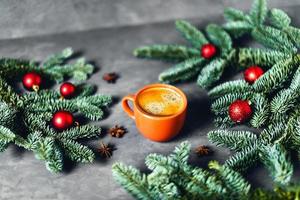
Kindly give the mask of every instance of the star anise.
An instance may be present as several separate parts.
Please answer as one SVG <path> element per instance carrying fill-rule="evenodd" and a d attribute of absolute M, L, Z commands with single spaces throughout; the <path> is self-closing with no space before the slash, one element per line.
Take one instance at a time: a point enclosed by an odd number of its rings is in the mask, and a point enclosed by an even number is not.
<path fill-rule="evenodd" d="M 118 138 L 123 137 L 123 135 L 127 132 L 125 128 L 121 126 L 115 125 L 114 127 L 110 128 L 108 132 L 109 132 L 109 133 L 112 137 L 116 137 Z"/>
<path fill-rule="evenodd" d="M 108 82 L 109 83 L 115 83 L 116 81 L 119 77 L 119 75 L 118 74 L 114 72 L 112 72 L 104 74 L 103 79 L 104 80 Z"/>
<path fill-rule="evenodd" d="M 100 146 L 98 150 L 100 151 L 98 152 L 102 155 L 101 156 L 108 158 L 112 156 L 112 148 L 108 146 L 110 145 L 105 144 L 102 142 L 100 142 Z"/>
<path fill-rule="evenodd" d="M 207 146 L 202 145 L 198 146 L 195 150 L 195 153 L 200 156 L 208 155 L 212 153 L 211 149 Z"/>

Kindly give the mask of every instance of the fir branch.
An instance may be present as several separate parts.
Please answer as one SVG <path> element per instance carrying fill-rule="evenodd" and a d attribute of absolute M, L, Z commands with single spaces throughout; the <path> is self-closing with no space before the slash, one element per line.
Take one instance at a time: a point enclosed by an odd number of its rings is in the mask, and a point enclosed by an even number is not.
<path fill-rule="evenodd" d="M 197 82 L 198 85 L 203 88 L 208 88 L 214 83 L 219 80 L 224 70 L 228 64 L 226 60 L 219 58 L 220 59 L 215 59 L 205 66 L 201 71 L 198 77 Z"/>
<path fill-rule="evenodd" d="M 0 152 L 4 152 L 7 148 L 9 144 L 4 142 L 1 142 L 0 140 Z"/>
<path fill-rule="evenodd" d="M 34 132 L 36 131 L 41 132 L 46 135 L 49 136 L 54 136 L 56 135 L 56 131 L 51 127 L 49 126 L 48 121 L 49 123 L 53 116 L 53 113 L 49 112 L 35 113 L 25 111 L 24 114 L 25 117 L 24 120 L 25 125 L 28 127 L 29 131 Z"/>
<path fill-rule="evenodd" d="M 146 162 L 147 164 L 153 171 L 148 175 L 143 174 L 134 168 L 133 167 L 118 163 L 113 165 L 113 176 L 128 192 L 138 199 L 194 199 L 239 199 L 242 197 L 247 197 L 250 187 L 248 183 L 238 173 L 231 169 L 231 168 L 210 163 L 210 167 L 215 169 L 216 173 L 212 173 L 209 171 L 199 168 L 191 166 L 184 162 L 178 162 L 179 159 L 174 154 L 183 155 L 185 161 L 186 157 L 186 152 L 190 151 L 190 145 L 185 142 L 180 145 L 171 156 L 163 156 L 156 154 L 152 154 L 147 157 Z"/>
<path fill-rule="evenodd" d="M 65 49 L 61 52 L 51 55 L 48 57 L 46 59 L 43 63 L 43 68 L 48 69 L 56 65 L 60 65 L 64 63 L 66 60 L 66 59 L 70 58 L 71 55 L 72 57 L 73 51 L 71 47 Z"/>
<path fill-rule="evenodd" d="M 297 147 L 300 144 L 297 132 L 296 130 L 297 126 L 297 122 L 300 121 L 300 110 L 298 106 L 291 114 L 290 114 L 287 122 L 285 122 L 286 124 L 285 129 L 282 135 L 278 140 L 278 142 L 284 143 L 287 142 L 291 142 L 292 145 Z"/>
<path fill-rule="evenodd" d="M 138 48 L 133 51 L 133 55 L 137 57 L 145 58 L 158 59 L 171 60 L 180 61 L 191 58 L 200 56 L 200 52 L 198 49 L 185 47 L 186 46 L 176 45 L 153 45 L 151 46 L 146 46 Z"/>
<path fill-rule="evenodd" d="M 181 175 L 176 180 L 185 178 L 185 184 L 184 182 L 183 186 L 189 194 L 191 194 L 189 198 L 194 198 L 195 200 L 198 196 L 200 198 L 207 199 L 217 197 L 223 197 L 225 193 L 226 195 L 226 190 L 223 186 L 221 181 L 217 179 L 217 177 L 200 168 L 192 167 L 183 167 L 184 173 L 186 175 Z"/>
<path fill-rule="evenodd" d="M 295 73 L 293 77 L 289 88 L 292 90 L 298 90 L 300 87 L 300 68 L 298 68 Z"/>
<path fill-rule="evenodd" d="M 34 151 L 36 156 L 38 159 L 46 161 L 46 168 L 50 171 L 54 173 L 56 173 L 62 171 L 63 165 L 63 157 L 60 151 L 55 143 L 54 139 L 49 137 L 45 137 L 47 138 L 40 138 L 36 143 L 33 150 Z"/>
<path fill-rule="evenodd" d="M 232 168 L 238 171 L 244 171 L 247 169 L 248 169 L 255 164 L 259 157 L 258 158 L 259 153 L 259 149 L 258 145 L 254 143 L 252 146 L 250 146 L 246 147 L 232 156 L 228 159 L 226 160 L 224 165 Z"/>
<path fill-rule="evenodd" d="M 77 104 L 80 104 L 80 101 L 89 103 L 90 104 L 94 105 L 98 107 L 104 107 L 110 105 L 112 101 L 112 97 L 109 95 L 99 94 L 94 95 L 86 96 L 80 99 L 74 99 L 74 101 L 77 100 Z"/>
<path fill-rule="evenodd" d="M 173 67 L 166 70 L 159 75 L 159 80 L 165 82 L 173 82 L 187 80 L 197 75 L 203 66 L 206 61 L 202 58 L 192 58 L 185 60 L 185 61 L 178 64 Z"/>
<path fill-rule="evenodd" d="M 87 84 L 81 84 L 77 86 L 78 91 L 77 94 L 76 98 L 77 96 L 77 98 L 93 95 L 95 93 L 96 89 L 97 88 L 93 85 Z"/>
<path fill-rule="evenodd" d="M 9 78 L 18 77 L 22 74 L 29 71 L 35 71 L 36 67 L 37 66 L 33 63 L 27 60 L 18 59 L 14 58 L 1 58 L 0 61 L 0 76 Z M 39 71 L 39 69 L 36 70 Z"/>
<path fill-rule="evenodd" d="M 298 153 L 299 156 L 300 154 L 299 148 L 300 144 L 300 141 L 299 143 L 300 137 L 300 128 L 299 130 L 300 126 L 299 121 L 298 121 L 297 121 L 294 127 L 296 127 L 293 130 L 292 134 L 291 135 L 291 141 L 290 141 L 292 144 L 294 148 Z M 300 118 L 297 118 L 297 120 L 299 120 Z"/>
<path fill-rule="evenodd" d="M 191 145 L 186 141 L 187 142 L 183 142 L 178 146 L 176 146 L 174 152 L 171 156 L 172 157 L 179 163 L 182 164 L 187 164 L 188 159 L 191 147 Z"/>
<path fill-rule="evenodd" d="M 198 74 L 198 84 L 204 88 L 210 87 L 214 83 L 219 80 L 223 73 L 225 67 L 233 62 L 236 56 L 236 49 L 232 49 L 232 41 L 230 35 L 221 27 L 215 24 L 211 24 L 206 27 L 206 31 L 209 42 L 205 37 L 196 27 L 187 22 L 179 19 L 176 24 L 177 29 L 182 33 L 183 37 L 191 43 L 195 48 L 190 48 L 178 45 L 158 45 L 146 46 L 135 49 L 133 53 L 136 57 L 149 58 L 162 59 L 181 62 L 159 74 L 159 81 L 167 83 L 173 83 L 179 81 L 185 81 L 193 78 Z M 207 43 L 215 44 L 218 48 L 218 51 L 214 57 L 217 61 L 211 61 L 203 58 L 198 48 Z M 199 74 L 202 68 L 204 68 L 200 75 Z"/>
<path fill-rule="evenodd" d="M 95 157 L 95 155 L 93 151 L 87 147 L 73 140 L 67 139 L 61 139 L 60 142 L 61 145 L 64 149 L 66 156 L 72 160 L 73 161 L 85 163 L 90 163 L 94 161 Z"/>
<path fill-rule="evenodd" d="M 251 101 L 252 96 L 253 98 L 254 93 L 250 92 L 247 92 L 243 93 L 232 93 L 224 95 L 221 97 L 217 99 L 213 102 L 211 106 L 211 110 L 216 114 L 224 112 L 227 112 L 228 110 L 229 105 L 234 101 L 239 99 L 242 100 L 249 100 Z"/>
<path fill-rule="evenodd" d="M 253 29 L 254 25 L 253 24 L 253 19 L 247 14 L 240 10 L 239 10 L 232 8 L 225 8 L 224 12 L 224 16 L 227 22 L 222 27 L 236 38 L 241 36 L 246 33 L 250 33 Z"/>
<path fill-rule="evenodd" d="M 30 107 L 28 105 L 40 102 L 49 102 L 53 100 L 59 99 L 60 98 L 60 94 L 56 91 L 48 90 L 41 90 L 36 93 L 26 93 L 22 94 L 18 103 L 19 108 L 20 107 L 25 107 L 23 108 Z"/>
<path fill-rule="evenodd" d="M 282 86 L 285 81 L 287 81 L 290 76 L 293 72 L 295 68 L 295 64 L 299 62 L 297 57 L 291 57 L 289 58 L 281 61 L 277 63 L 269 70 L 262 75 L 253 85 L 254 90 L 260 92 L 269 92 L 278 88 Z"/>
<path fill-rule="evenodd" d="M 98 136 L 101 132 L 101 128 L 96 126 L 88 125 L 85 125 L 73 128 L 72 128 L 57 134 L 57 138 L 64 139 L 72 139 L 74 140 L 82 138 L 90 138 Z"/>
<path fill-rule="evenodd" d="M 285 128 L 284 124 L 280 123 L 275 123 L 277 124 L 271 124 L 260 133 L 259 140 L 264 144 L 273 144 L 277 142 L 282 136 L 285 130 L 284 130 Z"/>
<path fill-rule="evenodd" d="M 10 142 L 18 146 L 34 152 L 37 158 L 44 161 L 48 170 L 55 173 L 63 170 L 64 155 L 68 157 L 72 160 L 79 162 L 92 162 L 95 156 L 93 151 L 87 147 L 82 145 L 75 140 L 77 139 L 95 137 L 99 135 L 101 129 L 95 126 L 87 125 L 72 128 L 59 132 L 55 129 L 49 123 L 53 116 L 53 113 L 59 110 L 68 110 L 72 112 L 80 112 L 84 114 L 92 120 L 97 120 L 101 118 L 103 114 L 101 108 L 106 106 L 111 103 L 111 96 L 101 94 L 93 95 L 94 91 L 93 86 L 79 85 L 74 98 L 61 100 L 60 95 L 57 91 L 49 90 L 39 90 L 38 92 L 24 93 L 20 95 L 8 84 L 12 80 L 23 75 L 25 73 L 34 71 L 42 76 L 59 82 L 66 78 L 72 78 L 76 81 L 85 80 L 93 70 L 93 66 L 85 62 L 85 59 L 78 59 L 75 63 L 67 64 L 67 62 L 71 57 L 73 52 L 69 47 L 62 52 L 49 57 L 39 67 L 36 62 L 31 62 L 18 59 L 10 59 L 4 58 L 0 60 L 0 113 L 1 117 L 0 122 L 0 151 L 4 151 Z"/>
<path fill-rule="evenodd" d="M 14 133 L 8 128 L 1 125 L 0 126 L 0 142 L 5 143 L 3 144 L 8 144 L 8 143 L 13 141 L 15 137 L 15 133 Z"/>
<path fill-rule="evenodd" d="M 256 94 L 252 101 L 253 101 L 254 106 L 254 113 L 251 118 L 250 123 L 253 127 L 258 128 L 259 128 L 265 125 L 268 121 L 270 113 L 270 106 L 268 100 L 265 96 L 258 94 Z"/>
<path fill-rule="evenodd" d="M 130 166 L 127 166 L 121 163 L 117 163 L 112 166 L 113 176 L 128 192 L 138 199 L 145 200 L 153 200 L 157 199 L 157 196 L 155 195 L 150 191 L 149 192 L 147 178 L 144 174 L 142 174 L 136 169 Z"/>
<path fill-rule="evenodd" d="M 299 96 L 300 95 L 298 90 L 286 89 L 281 91 L 273 98 L 273 99 L 271 102 L 271 112 L 277 117 L 286 114 L 291 109 L 292 109 L 297 101 L 297 99 Z"/>
<path fill-rule="evenodd" d="M 270 172 L 275 182 L 281 185 L 285 185 L 289 183 L 290 180 L 293 173 L 293 167 L 289 157 L 286 151 L 282 145 L 278 144 L 274 144 L 274 145 L 263 146 L 261 149 L 260 158 L 261 156 L 262 160 L 266 167 Z"/>
<path fill-rule="evenodd" d="M 233 8 L 225 8 L 224 11 L 224 16 L 227 21 L 246 21 L 247 18 L 246 17 L 245 13 L 243 11 Z"/>
<path fill-rule="evenodd" d="M 244 178 L 237 172 L 236 172 L 228 167 L 219 165 L 216 161 L 211 161 L 209 164 L 209 168 L 212 169 L 216 170 L 218 175 L 226 185 L 229 191 L 228 192 L 232 198 L 233 199 L 246 199 L 250 190 L 250 184 L 244 180 Z"/>
<path fill-rule="evenodd" d="M 74 79 L 74 81 L 80 82 L 86 80 L 88 77 L 88 75 L 92 74 L 94 69 L 94 67 L 90 64 L 86 63 L 85 59 L 83 58 L 79 58 L 81 59 L 77 59 L 75 63 L 62 65 L 63 66 L 57 65 L 46 68 L 43 72 L 44 73 L 57 82 L 62 82 L 64 78 L 65 77 Z"/>
<path fill-rule="evenodd" d="M 17 104 L 19 98 L 18 96 L 10 85 L 8 85 L 6 81 L 2 78 L 0 76 L 0 101 L 2 101 L 12 106 Z"/>
<path fill-rule="evenodd" d="M 297 49 L 292 42 L 293 41 L 290 41 L 287 35 L 281 31 L 272 27 L 268 26 L 265 26 L 261 28 L 255 28 L 252 33 L 252 35 L 256 40 L 264 45 L 269 48 L 274 49 L 280 50 L 287 53 L 296 53 L 297 51 Z"/>
<path fill-rule="evenodd" d="M 261 49 L 245 48 L 240 48 L 238 52 L 238 63 L 244 67 L 247 67 L 253 65 L 258 65 L 264 67 L 268 69 L 276 63 L 290 56 L 289 54 L 286 54 L 280 51 L 270 50 Z"/>
<path fill-rule="evenodd" d="M 275 9 L 271 9 L 270 14 L 270 22 L 272 25 L 273 26 L 280 29 L 287 27 L 290 25 L 291 21 L 290 17 L 286 14 L 283 10 L 274 8 Z"/>
<path fill-rule="evenodd" d="M 223 83 L 215 87 L 208 92 L 209 96 L 215 98 L 222 96 L 226 94 L 232 93 L 243 92 L 249 92 L 251 89 L 251 87 L 246 81 L 242 80 L 233 80 L 235 81 L 231 81 Z"/>
<path fill-rule="evenodd" d="M 149 169 L 159 171 L 166 171 L 170 174 L 176 169 L 178 168 L 179 163 L 170 157 L 166 157 L 161 155 L 156 154 L 152 153 L 154 154 L 149 154 L 146 158 L 145 164 L 146 164 Z"/>
<path fill-rule="evenodd" d="M 40 140 L 36 142 L 35 149 L 34 148 L 36 158 L 42 160 L 46 160 L 50 158 L 52 153 L 54 143 L 54 139 L 50 137 L 45 137 L 47 138 L 40 138 Z"/>
<path fill-rule="evenodd" d="M 206 31 L 209 39 L 216 45 L 220 48 L 221 52 L 222 55 L 226 55 L 231 51 L 232 47 L 232 42 L 231 38 L 227 32 L 225 31 L 219 26 L 215 24 L 211 24 L 206 27 Z"/>
<path fill-rule="evenodd" d="M 26 149 L 31 150 L 36 149 L 37 143 L 42 140 L 43 136 L 42 132 L 38 131 L 33 131 L 28 134 L 27 139 L 22 141 L 22 144 L 26 143 L 28 144 L 24 145 Z"/>
<path fill-rule="evenodd" d="M 202 32 L 198 30 L 198 29 L 188 22 L 184 20 L 177 20 L 175 23 L 177 30 L 180 31 L 184 38 L 192 44 L 195 48 L 199 48 L 203 45 L 208 43 L 208 41 L 205 37 Z"/>
<path fill-rule="evenodd" d="M 54 144 L 52 147 L 52 152 L 51 156 L 47 159 L 46 164 L 46 168 L 50 171 L 56 173 L 62 171 L 63 167 L 63 156 L 61 152 L 61 150 L 57 144 Z"/>
<path fill-rule="evenodd" d="M 267 11 L 268 11 L 267 7 L 267 3 L 266 0 L 254 0 L 254 1 L 251 8 L 250 13 L 249 13 L 252 20 L 255 25 L 259 26 L 264 22 L 267 15 Z"/>
<path fill-rule="evenodd" d="M 79 101 L 75 104 L 79 112 L 81 113 L 88 118 L 92 120 L 98 120 L 103 118 L 104 112 L 97 106 L 89 103 L 83 100 L 81 101 Z"/>
<path fill-rule="evenodd" d="M 171 199 L 178 200 L 182 199 L 182 197 L 178 188 L 175 183 L 171 182 L 163 181 L 165 182 L 161 182 L 158 186 L 157 184 L 156 189 L 158 191 L 160 195 L 159 195 L 161 199 Z M 166 178 L 165 180 L 167 180 Z M 166 182 L 168 183 L 165 183 Z"/>
<path fill-rule="evenodd" d="M 238 151 L 242 149 L 252 145 L 256 142 L 257 138 L 257 136 L 253 133 L 249 131 L 241 131 L 221 130 L 216 130 L 214 131 L 210 131 L 207 135 L 207 136 L 210 141 L 218 146 L 225 147 L 229 148 L 229 149 Z"/>
<path fill-rule="evenodd" d="M 69 47 L 60 53 L 55 54 L 51 56 L 44 62 L 42 66 L 39 67 L 36 63 L 32 61 L 30 62 L 25 60 L 17 59 L 10 59 L 4 58 L 0 60 L 0 64 L 1 68 L 0 72 L 0 76 L 9 78 L 13 78 L 18 77 L 23 74 L 27 72 L 35 71 L 35 72 L 45 76 L 51 80 L 51 79 L 57 82 L 62 82 L 66 78 L 72 78 L 76 81 L 81 81 L 86 80 L 88 76 L 93 72 L 94 67 L 90 64 L 86 63 L 84 58 L 78 59 L 75 63 L 69 64 L 64 64 L 71 56 L 73 52 Z"/>
<path fill-rule="evenodd" d="M 14 129 L 16 127 L 15 124 L 15 123 L 17 119 L 17 115 L 18 111 L 13 107 L 4 102 L 0 101 L 0 117 L 1 115 L 0 121 L 0 125 L 4 126 L 10 129 Z"/>
<path fill-rule="evenodd" d="M 228 22 L 225 24 L 224 24 L 223 28 L 230 33 L 236 38 L 241 36 L 242 35 L 246 33 L 251 32 L 252 28 L 253 28 L 252 25 L 245 21 L 231 21 L 233 22 Z"/>
<path fill-rule="evenodd" d="M 214 118 L 214 123 L 216 127 L 223 129 L 232 127 L 234 124 L 234 123 L 230 118 L 229 116 L 226 116 L 226 114 L 222 114 L 222 116 L 216 116 L 215 120 Z M 225 113 L 226 113 L 226 110 L 222 111 Z"/>
<path fill-rule="evenodd" d="M 290 26 L 283 29 L 283 30 L 294 43 L 299 49 L 300 47 L 300 29 L 298 28 L 292 27 Z"/>
<path fill-rule="evenodd" d="M 40 96 L 42 97 L 34 96 L 34 103 L 27 105 L 23 103 L 28 111 L 35 113 L 45 112 L 49 112 L 53 113 L 59 110 L 66 110 L 71 112 L 75 112 L 79 111 L 87 117 L 92 120 L 100 120 L 103 116 L 103 111 L 100 109 L 110 104 L 112 100 L 110 96 L 98 94 L 96 95 L 84 97 L 69 99 L 71 100 L 64 99 L 62 100 L 58 98 L 57 99 L 53 99 L 53 93 L 49 92 L 50 93 L 45 93 Z M 30 97 L 25 97 L 25 101 L 29 101 Z M 58 94 L 54 94 L 56 97 Z"/>

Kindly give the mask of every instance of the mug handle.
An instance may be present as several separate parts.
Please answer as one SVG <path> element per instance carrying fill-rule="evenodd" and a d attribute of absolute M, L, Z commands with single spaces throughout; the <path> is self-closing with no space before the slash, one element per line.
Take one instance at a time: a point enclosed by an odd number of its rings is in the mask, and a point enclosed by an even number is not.
<path fill-rule="evenodd" d="M 134 102 L 135 96 L 136 95 L 131 94 L 126 96 L 122 99 L 122 105 L 123 109 L 128 115 L 130 117 L 133 119 L 135 119 L 134 113 L 132 109 L 129 107 L 128 102 L 129 101 L 130 101 Z"/>

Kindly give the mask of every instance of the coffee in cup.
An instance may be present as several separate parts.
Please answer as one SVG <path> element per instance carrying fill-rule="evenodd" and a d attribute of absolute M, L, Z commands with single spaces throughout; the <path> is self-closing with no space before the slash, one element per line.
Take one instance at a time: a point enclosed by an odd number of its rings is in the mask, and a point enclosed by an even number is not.
<path fill-rule="evenodd" d="M 157 116 L 168 116 L 173 115 L 179 112 L 183 106 L 183 100 L 181 96 L 172 90 L 167 88 L 151 88 L 149 89 L 144 91 L 139 95 L 137 100 L 139 105 L 143 110 L 149 114 Z"/>
<path fill-rule="evenodd" d="M 164 84 L 152 84 L 144 87 L 140 89 L 137 93 L 133 94 L 129 94 L 122 99 L 122 106 L 125 112 L 134 120 L 139 131 L 142 134 L 147 138 L 156 141 L 162 142 L 167 141 L 171 139 L 177 135 L 183 126 L 185 119 L 187 107 L 187 100 L 185 95 L 180 89 L 170 85 Z M 133 104 L 131 108 L 129 105 L 129 101 Z"/>

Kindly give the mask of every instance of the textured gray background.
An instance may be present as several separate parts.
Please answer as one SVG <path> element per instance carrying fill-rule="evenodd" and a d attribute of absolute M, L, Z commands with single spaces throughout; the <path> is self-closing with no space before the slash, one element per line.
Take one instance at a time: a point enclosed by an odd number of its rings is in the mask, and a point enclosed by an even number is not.
<path fill-rule="evenodd" d="M 148 0 L 62 0 L 53 0 L 49 1 L 45 0 L 0 0 L 0 11 L 1 15 L 0 24 L 0 39 L 15 38 L 56 33 L 79 31 L 108 27 L 125 26 L 167 21 L 173 20 L 175 18 L 207 18 L 220 15 L 223 11 L 223 8 L 227 6 L 234 6 L 238 8 L 245 9 L 249 8 L 252 0 Z M 299 0 L 269 0 L 269 5 L 273 7 L 299 6 Z"/>
<path fill-rule="evenodd" d="M 215 155 L 198 159 L 193 153 L 190 160 L 194 165 L 206 167 L 208 160 L 215 159 L 223 162 L 230 154 L 229 150 L 217 148 L 208 143 L 206 136 L 207 131 L 213 129 L 209 107 L 210 103 L 205 92 L 197 87 L 194 83 L 177 84 L 188 96 L 189 106 L 186 124 L 180 135 L 168 143 L 156 143 L 145 139 L 138 133 L 132 120 L 128 118 L 121 108 L 119 99 L 129 93 L 133 93 L 145 84 L 157 82 L 157 75 L 171 64 L 157 61 L 151 61 L 134 58 L 131 53 L 134 48 L 143 44 L 184 42 L 174 28 L 173 23 L 174 18 L 191 18 L 199 27 L 204 27 L 207 22 L 222 22 L 221 16 L 224 6 L 232 5 L 244 9 L 249 6 L 250 1 L 209 0 L 202 1 L 192 0 L 185 1 L 179 0 L 154 0 L 148 1 L 134 0 L 106 0 L 100 1 L 68 0 L 64 1 L 54 0 L 50 1 L 28 0 L 20 1 L 0 1 L 0 11 L 1 15 L 0 24 L 0 56 L 30 58 L 41 60 L 47 55 L 69 46 L 80 52 L 89 60 L 94 62 L 99 69 L 91 78 L 89 82 L 97 84 L 99 93 L 111 94 L 117 99 L 115 104 L 109 110 L 107 118 L 97 123 L 103 127 L 110 127 L 117 123 L 125 126 L 129 132 L 121 139 L 111 138 L 104 133 L 101 139 L 114 145 L 117 149 L 112 158 L 107 160 L 99 159 L 93 164 L 83 165 L 76 165 L 68 164 L 65 172 L 57 175 L 50 174 L 45 168 L 42 162 L 36 160 L 31 152 L 27 152 L 12 146 L 4 153 L 0 155 L 0 200 L 7 200 L 48 200 L 52 199 L 67 200 L 132 199 L 111 177 L 111 165 L 117 161 L 121 161 L 146 171 L 144 163 L 145 156 L 152 152 L 169 153 L 180 141 L 189 140 L 193 146 L 208 144 L 215 150 Z M 295 17 L 296 23 L 300 24 L 296 17 L 300 6 L 299 0 L 284 1 L 276 0 L 270 2 L 271 6 L 275 6 L 283 8 L 290 14 Z M 249 171 L 247 177 L 256 186 L 265 186 L 270 180 L 264 170 L 260 168 Z M 115 84 L 108 84 L 101 79 L 104 72 L 116 71 L 122 76 Z M 92 147 L 97 148 L 99 140 L 89 142 Z"/>

